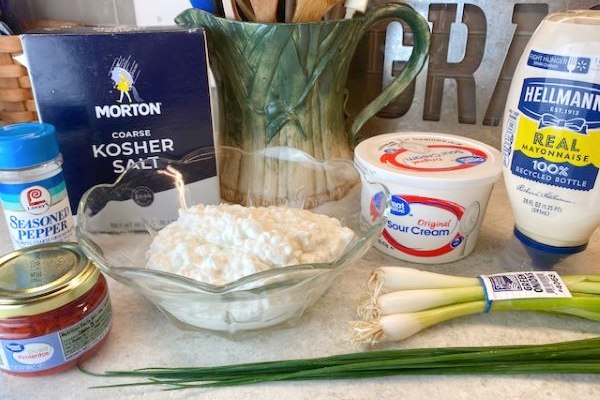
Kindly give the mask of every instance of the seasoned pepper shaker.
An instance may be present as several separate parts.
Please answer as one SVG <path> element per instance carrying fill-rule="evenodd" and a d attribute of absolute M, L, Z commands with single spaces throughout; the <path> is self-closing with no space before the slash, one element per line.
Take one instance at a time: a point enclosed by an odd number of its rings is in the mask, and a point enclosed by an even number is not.
<path fill-rule="evenodd" d="M 0 199 L 8 228 L 15 249 L 45 243 L 61 241 L 69 241 L 73 239 L 74 225 L 62 169 L 62 157 L 60 153 L 54 126 L 44 123 L 20 123 L 16 124 L 0 127 Z"/>

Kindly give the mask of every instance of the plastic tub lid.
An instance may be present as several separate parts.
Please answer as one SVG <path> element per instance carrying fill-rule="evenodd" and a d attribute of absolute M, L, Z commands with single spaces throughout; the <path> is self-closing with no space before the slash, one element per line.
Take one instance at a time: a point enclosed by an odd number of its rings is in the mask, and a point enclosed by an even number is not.
<path fill-rule="evenodd" d="M 54 126 L 46 123 L 19 123 L 0 127 L 0 169 L 10 170 L 31 167 L 42 164 L 51 160 L 59 155 L 59 149 Z"/>
<path fill-rule="evenodd" d="M 377 180 L 384 182 L 392 182 L 417 187 L 458 189 L 482 186 L 494 183 L 499 177 L 502 171 L 501 156 L 499 151 L 481 142 L 460 136 L 438 133 L 416 132 L 398 132 L 374 136 L 359 143 L 355 149 L 355 161 Z"/>

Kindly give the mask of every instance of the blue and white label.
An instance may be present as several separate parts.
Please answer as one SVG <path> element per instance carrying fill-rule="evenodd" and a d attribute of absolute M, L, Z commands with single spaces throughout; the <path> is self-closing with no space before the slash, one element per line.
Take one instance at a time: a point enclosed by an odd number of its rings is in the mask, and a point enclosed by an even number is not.
<path fill-rule="evenodd" d="M 80 356 L 92 348 L 106 336 L 110 329 L 112 317 L 110 302 L 107 296 L 94 312 L 86 318 L 70 327 L 57 332 L 28 339 L 10 340 L 0 340 L 0 368 L 16 373 L 31 373 L 45 371 L 62 365 Z"/>
<path fill-rule="evenodd" d="M 512 161 L 511 168 L 511 172 L 516 176 L 554 186 L 568 189 L 584 191 L 589 191 L 593 189 L 598 175 L 598 168 L 591 164 L 581 167 L 575 167 L 568 162 L 558 163 L 548 162 L 542 159 L 534 159 L 527 156 L 520 151 L 515 151 Z"/>
<path fill-rule="evenodd" d="M 525 271 L 521 272 L 511 272 L 488 275 L 481 275 L 480 280 L 484 288 L 487 300 L 491 301 L 530 298 L 568 298 L 572 297 L 571 293 L 559 274 L 553 271 Z"/>
<path fill-rule="evenodd" d="M 540 78 L 528 78 L 524 80 L 518 108 L 527 116 L 538 121 L 538 128 L 550 127 L 561 128 L 566 128 L 574 132 L 585 134 L 587 130 L 600 128 L 600 85 L 584 82 L 560 79 Z"/>
<path fill-rule="evenodd" d="M 391 195 L 391 201 L 390 214 L 398 216 L 404 216 L 409 214 L 411 209 L 409 204 L 403 197 L 396 195 Z"/>
<path fill-rule="evenodd" d="M 532 50 L 530 53 L 527 61 L 527 65 L 540 69 L 572 73 L 577 74 L 588 74 L 592 58 L 579 56 L 567 56 L 545 53 Z"/>

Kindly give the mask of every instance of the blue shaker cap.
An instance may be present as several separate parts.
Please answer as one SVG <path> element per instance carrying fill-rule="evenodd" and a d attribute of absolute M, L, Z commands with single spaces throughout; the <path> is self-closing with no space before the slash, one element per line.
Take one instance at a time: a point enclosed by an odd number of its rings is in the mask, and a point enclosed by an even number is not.
<path fill-rule="evenodd" d="M 45 163 L 57 157 L 60 153 L 54 125 L 45 123 L 19 123 L 0 127 L 0 169 L 11 170 L 32 167 Z"/>

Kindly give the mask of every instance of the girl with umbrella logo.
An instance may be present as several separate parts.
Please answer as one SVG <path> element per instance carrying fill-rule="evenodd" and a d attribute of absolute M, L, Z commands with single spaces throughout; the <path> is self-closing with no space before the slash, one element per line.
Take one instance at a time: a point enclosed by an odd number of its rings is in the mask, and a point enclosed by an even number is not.
<path fill-rule="evenodd" d="M 126 59 L 119 57 L 114 61 L 109 74 L 115 88 L 120 92 L 120 96 L 117 102 L 122 103 L 125 95 L 130 104 L 134 100 L 137 102 L 141 102 L 142 100 L 139 96 L 134 84 L 139 74 L 138 65 L 128 57 Z M 131 95 L 133 93 L 133 100 Z"/>

